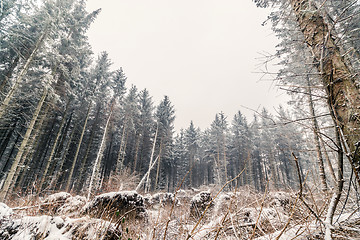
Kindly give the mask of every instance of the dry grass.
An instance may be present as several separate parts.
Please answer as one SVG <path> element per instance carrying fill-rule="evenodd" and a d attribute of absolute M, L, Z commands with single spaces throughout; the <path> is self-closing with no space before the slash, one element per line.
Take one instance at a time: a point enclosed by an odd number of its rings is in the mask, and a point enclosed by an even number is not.
<path fill-rule="evenodd" d="M 303 194 L 304 202 L 300 201 L 297 192 L 287 191 L 271 191 L 260 193 L 247 186 L 221 193 L 221 187 L 211 186 L 204 186 L 199 189 L 179 190 L 174 201 L 169 196 L 175 196 L 167 193 L 153 193 L 144 197 L 147 214 L 146 218 L 142 219 L 136 218 L 131 210 L 112 218 L 105 214 L 106 208 L 102 210 L 107 217 L 102 220 L 88 217 L 78 221 L 78 225 L 69 225 L 68 229 L 74 232 L 73 239 L 92 239 L 87 234 L 92 231 L 103 234 L 101 239 L 237 239 L 324 239 L 324 228 L 317 218 L 324 219 L 331 195 L 320 194 L 317 185 L 307 187 Z M 344 193 L 336 214 L 333 233 L 334 239 L 360 239 L 360 220 L 356 216 L 359 209 L 355 207 L 358 202 L 355 191 L 346 196 Z M 24 216 L 37 216 L 41 214 L 40 209 L 49 209 L 45 214 L 56 216 L 66 217 L 66 213 L 61 213 L 50 210 L 58 208 L 55 202 L 45 202 L 34 195 L 14 198 L 9 202 L 9 206 L 14 208 L 17 218 Z M 103 185 L 102 192 L 108 192 L 134 189 L 139 178 L 124 171 L 124 174 L 112 177 L 107 185 Z M 209 191 L 213 200 L 212 205 L 206 208 L 207 213 L 203 216 L 204 208 L 198 209 L 198 214 L 194 215 L 191 210 L 192 198 L 203 190 Z M 345 213 L 353 212 L 352 218 L 346 221 Z M 45 203 L 51 206 L 40 207 Z M 346 201 L 348 205 L 341 209 Z M 78 216 L 84 216 L 79 211 Z M 336 222 L 338 216 L 340 224 Z"/>

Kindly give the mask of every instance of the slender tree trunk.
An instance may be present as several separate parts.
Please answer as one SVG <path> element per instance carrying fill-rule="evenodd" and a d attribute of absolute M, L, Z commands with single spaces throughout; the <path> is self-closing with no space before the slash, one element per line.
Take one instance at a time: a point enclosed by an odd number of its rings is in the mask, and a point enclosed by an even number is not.
<path fill-rule="evenodd" d="M 328 240 L 332 239 L 331 234 L 331 227 L 333 223 L 333 219 L 337 205 L 338 205 L 342 192 L 344 183 L 343 168 L 343 152 L 340 133 L 337 127 L 335 127 L 336 141 L 336 142 L 338 146 L 337 161 L 338 173 L 338 179 L 337 184 L 328 208 L 325 221 L 325 228 L 326 226 L 325 235 L 325 239 Z"/>
<path fill-rule="evenodd" d="M 26 175 L 29 170 L 29 169 L 31 165 L 32 166 L 31 162 L 35 160 L 32 158 L 34 150 L 39 143 L 40 139 L 39 134 L 40 130 L 42 127 L 49 109 L 50 105 L 48 103 L 40 119 L 36 125 L 35 124 L 36 127 L 32 136 L 28 143 L 22 156 L 21 163 L 20 161 L 19 166 L 29 166 L 24 168 L 20 172 L 21 168 L 17 168 L 16 175 L 15 173 L 16 179 L 14 179 L 14 185 L 21 186 Z M 30 154 L 30 157 L 27 156 Z"/>
<path fill-rule="evenodd" d="M 335 170 L 334 172 L 333 166 L 331 162 L 330 158 L 327 152 L 326 145 L 325 147 L 324 141 L 321 136 L 319 136 L 320 138 L 321 147 L 322 147 L 326 161 L 329 167 L 329 170 L 332 177 L 332 179 L 334 183 L 334 185 L 336 185 L 338 180 L 337 179 L 336 175 L 335 174 Z"/>
<path fill-rule="evenodd" d="M 305 42 L 312 52 L 325 89 L 326 89 L 330 106 L 334 113 L 334 119 L 342 135 L 345 139 L 346 149 L 349 149 L 349 154 L 355 153 L 351 163 L 357 180 L 360 186 L 360 152 L 355 152 L 360 136 L 360 100 L 359 91 L 354 83 L 358 78 L 357 74 L 351 70 L 342 55 L 329 26 L 326 23 L 318 10 L 310 0 L 290 0 L 291 5 L 296 17 L 296 19 L 305 38 Z"/>
<path fill-rule="evenodd" d="M 273 151 L 270 151 L 270 154 L 269 165 L 271 173 L 272 179 L 274 186 L 275 190 L 279 189 L 278 188 L 279 179 L 276 168 L 275 161 L 276 161 Z"/>
<path fill-rule="evenodd" d="M 139 147 L 140 145 L 141 135 L 138 135 L 136 142 L 135 154 L 134 159 L 134 163 L 133 170 L 135 173 L 136 169 L 138 156 Z"/>
<path fill-rule="evenodd" d="M 65 177 L 64 170 L 66 170 L 62 168 L 64 168 L 65 161 L 70 148 L 71 143 L 75 133 L 76 131 L 77 125 L 76 123 L 72 130 L 64 151 L 61 158 L 58 169 L 58 172 L 53 174 L 52 175 L 52 180 L 50 184 L 51 187 L 56 184 L 57 185 L 61 185 L 57 188 L 60 189 L 62 184 L 62 183 L 61 179 Z M 55 187 L 56 189 L 56 186 Z"/>
<path fill-rule="evenodd" d="M 223 182 L 221 180 L 220 167 L 221 169 L 220 153 L 220 147 L 218 142 L 217 145 L 217 150 L 216 165 L 217 172 L 218 178 L 218 183 L 221 187 L 223 184 Z"/>
<path fill-rule="evenodd" d="M 23 154 L 22 159 L 20 166 L 29 166 L 24 168 L 22 172 L 19 172 L 15 186 L 23 187 L 21 188 L 25 190 L 27 186 L 31 185 L 38 176 L 40 171 L 38 170 L 41 166 L 42 162 L 42 155 L 47 153 L 47 148 L 48 144 L 51 140 L 50 138 L 50 134 L 42 134 L 44 135 L 39 134 L 40 128 L 42 129 L 43 127 L 44 116 L 48 115 L 46 114 L 40 118 L 38 125 L 34 134 L 32 134 L 33 138 L 36 138 L 36 141 L 28 144 L 28 148 L 29 148 L 25 154 Z M 50 133 L 54 126 L 56 121 L 56 117 L 54 117 L 52 123 L 50 131 L 48 129 L 47 124 L 45 127 L 45 131 Z M 47 113 L 49 104 L 44 111 Z"/>
<path fill-rule="evenodd" d="M 27 177 L 28 181 L 28 184 L 33 182 L 38 181 L 41 175 L 40 173 L 43 167 L 45 160 L 46 157 L 51 145 L 51 134 L 46 134 L 42 137 L 43 139 L 39 145 L 37 153 L 33 160 L 32 168 L 30 168 L 31 176 L 30 173 Z M 48 132 L 52 132 L 54 128 L 56 121 L 57 116 L 55 116 L 50 127 Z M 40 188 L 37 184 L 36 188 L 38 189 Z"/>
<path fill-rule="evenodd" d="M 78 189 L 82 188 L 82 185 L 83 181 L 81 180 L 85 180 L 86 172 L 86 168 L 85 168 L 89 154 L 90 154 L 90 152 L 94 137 L 95 136 L 96 128 L 99 124 L 99 118 L 101 107 L 102 106 L 98 105 L 94 122 L 93 123 L 91 128 L 91 132 L 90 137 L 87 144 L 85 155 L 82 160 L 81 163 L 79 171 L 80 171 L 78 178 L 80 181 L 79 180 L 77 185 L 76 183 Z"/>
<path fill-rule="evenodd" d="M 245 168 L 246 166 L 247 178 L 247 183 L 252 186 L 256 185 L 255 184 L 255 182 L 253 180 L 252 175 L 254 175 L 254 171 L 253 166 L 251 163 L 252 159 L 251 158 L 250 150 L 247 151 L 246 161 L 244 165 Z M 239 172 L 235 173 L 234 176 L 234 177 L 242 171 L 242 169 L 239 169 Z"/>
<path fill-rule="evenodd" d="M 3 140 L 1 145 L 0 148 L 0 159 L 2 159 L 2 157 L 7 148 L 8 144 L 9 145 L 11 138 L 13 134 L 18 121 L 18 120 L 17 118 L 16 122 L 14 122 L 12 126 L 7 133 L 4 140 Z"/>
<path fill-rule="evenodd" d="M 125 163 L 124 164 L 125 159 L 127 146 L 128 140 L 129 131 L 127 130 L 125 135 L 125 139 L 123 147 L 123 151 L 121 151 L 121 158 L 120 171 L 121 173 L 124 169 Z"/>
<path fill-rule="evenodd" d="M 20 138 L 21 134 L 19 133 L 17 133 L 17 136 L 12 146 L 8 156 L 6 159 L 5 163 L 2 167 L 1 170 L 0 174 L 1 172 L 1 179 L 2 179 L 10 165 L 11 161 L 10 160 L 13 153 Z M 0 189 L 2 188 L 2 184 L 0 184 Z M 3 157 L 2 155 L 0 159 L 3 159 Z"/>
<path fill-rule="evenodd" d="M 309 77 L 307 75 L 307 86 L 308 98 L 308 102 L 310 113 L 312 119 L 314 143 L 315 143 L 316 150 L 317 156 L 317 163 L 319 170 L 319 174 L 321 185 L 321 189 L 323 192 L 327 192 L 328 188 L 326 180 L 326 176 L 324 168 L 324 164 L 323 157 L 321 151 L 321 146 L 319 136 L 320 131 L 318 123 L 316 118 L 314 106 L 310 81 Z"/>
<path fill-rule="evenodd" d="M 125 147 L 124 149 L 125 141 L 125 135 L 127 135 L 127 114 L 124 119 L 124 124 L 119 148 L 117 160 L 115 172 L 116 173 L 120 172 L 123 168 L 124 157 Z"/>
<path fill-rule="evenodd" d="M 158 123 L 157 126 L 156 130 L 153 144 L 150 159 L 148 171 L 149 172 L 146 177 L 145 192 L 145 193 L 149 192 L 150 188 L 150 173 L 154 155 L 155 149 L 158 133 Z"/>
<path fill-rule="evenodd" d="M 113 166 L 113 162 L 111 157 L 112 155 L 113 149 L 114 137 L 113 124 L 112 124 L 109 129 L 109 132 L 111 132 L 110 140 L 108 150 L 106 154 L 106 156 L 104 160 L 105 164 L 105 168 L 104 175 L 108 180 L 108 184 L 110 184 L 111 176 L 112 169 L 111 169 Z"/>
<path fill-rule="evenodd" d="M 158 185 L 159 178 L 160 172 L 161 160 L 162 148 L 163 140 L 162 137 L 160 141 L 159 156 L 157 168 L 156 174 L 155 183 L 154 189 L 157 189 Z"/>
<path fill-rule="evenodd" d="M 27 72 L 27 71 L 35 56 L 42 43 L 44 42 L 49 31 L 49 24 L 45 29 L 44 31 L 37 41 L 33 50 L 26 62 L 22 70 L 19 74 L 15 81 L 14 85 L 11 88 L 0 106 L 0 117 L 1 119 L 3 115 L 7 108 L 9 104 L 9 103 L 23 78 Z"/>
<path fill-rule="evenodd" d="M 64 143 L 67 138 L 68 132 L 71 124 L 73 113 L 72 111 L 71 113 L 67 120 L 66 119 L 66 123 L 60 136 L 59 142 L 57 145 L 54 156 L 54 159 L 61 158 L 61 156 L 62 154 L 63 156 L 67 149 L 65 148 L 64 147 Z M 60 169 L 58 170 L 60 173 L 61 169 L 62 168 L 59 168 L 60 164 L 62 166 L 61 160 L 57 161 L 53 161 L 53 164 L 51 164 L 49 169 L 48 171 L 48 175 L 51 176 L 50 186 L 51 188 L 51 184 L 53 181 L 54 177 L 54 171 L 57 169 Z M 73 136 L 70 133 L 71 137 Z"/>
<path fill-rule="evenodd" d="M 47 95 L 48 91 L 49 90 L 45 87 L 43 94 L 39 102 L 27 129 L 27 130 L 20 146 L 17 154 L 7 177 L 0 193 L 0 201 L 4 202 L 13 182 L 15 175 L 17 169 L 24 151 L 29 139 L 34 126 L 39 114 Z"/>
<path fill-rule="evenodd" d="M 80 138 L 78 144 L 74 159 L 73 160 L 69 175 L 67 181 L 65 191 L 68 192 L 70 191 L 70 189 L 72 177 L 75 167 L 80 150 L 80 149 L 85 131 L 86 129 L 87 124 L 90 113 L 91 105 L 91 101 L 88 106 L 88 107 L 84 124 L 82 130 Z"/>
<path fill-rule="evenodd" d="M 42 190 L 42 186 L 46 178 L 47 173 L 50 165 L 54 156 L 58 141 L 59 141 L 62 130 L 63 126 L 64 127 L 66 116 L 70 102 L 70 100 L 68 100 L 63 116 L 61 123 L 58 129 L 58 132 L 53 145 L 50 155 L 46 163 L 45 169 L 44 169 L 40 183 L 38 188 L 39 192 Z"/>
<path fill-rule="evenodd" d="M 150 165 L 148 170 L 139 183 L 135 190 L 137 193 L 140 190 L 143 185 L 145 181 L 145 178 L 146 180 L 149 176 L 151 171 L 155 165 L 159 157 L 159 156 L 150 164 L 152 165 Z M 146 192 L 146 186 L 145 188 L 145 194 Z"/>
<path fill-rule="evenodd" d="M 98 171 L 100 168 L 101 158 L 102 158 L 105 147 L 106 137 L 108 130 L 108 128 L 112 114 L 113 110 L 113 106 L 111 106 L 111 110 L 108 118 L 106 123 L 102 139 L 98 152 L 93 168 L 92 174 L 90 179 L 90 183 L 88 193 L 87 199 L 89 200 L 91 196 L 92 190 Z"/>
<path fill-rule="evenodd" d="M 228 182 L 227 181 L 228 176 L 226 175 L 228 175 L 227 170 L 227 165 L 226 150 L 225 136 L 224 133 L 222 137 L 223 139 L 223 156 L 224 172 L 224 183 Z"/>

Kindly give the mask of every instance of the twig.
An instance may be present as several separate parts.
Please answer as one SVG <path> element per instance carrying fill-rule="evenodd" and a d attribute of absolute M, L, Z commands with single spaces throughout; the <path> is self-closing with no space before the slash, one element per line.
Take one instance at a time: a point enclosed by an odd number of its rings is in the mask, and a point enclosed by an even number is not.
<path fill-rule="evenodd" d="M 253 239 L 255 235 L 255 231 L 256 231 L 259 220 L 263 209 L 264 204 L 266 197 L 267 192 L 269 184 L 269 180 L 268 179 L 266 186 L 263 198 L 261 205 L 261 208 L 258 216 L 254 227 L 253 229 L 252 236 L 251 234 L 250 239 Z"/>
<path fill-rule="evenodd" d="M 163 239 L 166 240 L 166 236 L 169 223 L 171 220 L 171 215 L 172 215 L 176 200 L 177 193 L 178 193 L 188 174 L 191 172 L 194 165 L 191 166 L 191 167 L 185 175 L 182 180 L 176 191 L 175 190 L 174 198 L 171 209 L 169 215 L 168 219 L 166 223 L 165 232 L 164 230 L 164 235 Z"/>
<path fill-rule="evenodd" d="M 229 211 L 228 211 L 223 218 L 220 224 L 220 227 L 218 229 L 215 237 L 214 240 L 217 240 L 221 230 L 224 226 L 224 224 L 228 214 L 229 214 Z"/>
<path fill-rule="evenodd" d="M 340 218 L 346 206 L 346 204 L 348 200 L 350 193 L 352 181 L 354 171 L 352 170 L 354 169 L 352 169 L 349 181 L 349 184 L 347 193 L 346 198 L 345 200 L 342 208 L 340 214 L 339 214 L 337 219 L 334 224 L 336 224 Z"/>
<path fill-rule="evenodd" d="M 303 190 L 303 185 L 301 177 L 299 163 L 298 164 L 298 159 L 292 151 L 292 155 L 294 158 L 298 175 L 299 181 L 299 194 L 298 192 L 299 198 L 304 204 L 308 209 L 315 217 L 321 224 L 325 226 L 325 224 L 323 222 L 315 212 L 306 202 L 303 198 L 303 194 L 302 196 Z"/>

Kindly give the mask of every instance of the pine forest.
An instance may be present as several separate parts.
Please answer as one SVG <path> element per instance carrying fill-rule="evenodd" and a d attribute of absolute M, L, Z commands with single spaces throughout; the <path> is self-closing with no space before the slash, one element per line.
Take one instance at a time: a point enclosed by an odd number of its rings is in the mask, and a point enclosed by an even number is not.
<path fill-rule="evenodd" d="M 275 54 L 266 55 L 263 65 L 276 60 L 280 70 L 275 74 L 264 70 L 264 76 L 273 75 L 274 83 L 289 96 L 289 101 L 273 109 L 263 108 L 252 111 L 252 117 L 246 117 L 240 108 L 234 116 L 214 111 L 210 126 L 201 129 L 191 120 L 186 128 L 178 130 L 175 125 L 177 113 L 171 96 L 164 91 L 162 101 L 156 102 L 148 89 L 139 89 L 126 74 L 126 68 L 115 69 L 107 51 L 94 55 L 87 33 L 90 27 L 101 13 L 101 9 L 87 11 L 85 0 L 0 0 L 0 239 L 203 239 L 360 239 L 360 36 L 360 0 L 253 0 L 252 4 L 268 10 L 270 14 L 264 20 L 279 40 Z"/>

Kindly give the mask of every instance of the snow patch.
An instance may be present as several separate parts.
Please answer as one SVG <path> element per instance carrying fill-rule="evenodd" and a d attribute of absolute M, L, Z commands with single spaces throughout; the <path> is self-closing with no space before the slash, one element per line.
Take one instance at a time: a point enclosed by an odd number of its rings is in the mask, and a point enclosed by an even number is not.
<path fill-rule="evenodd" d="M 122 192 L 113 192 L 102 194 L 97 196 L 83 207 L 82 213 L 97 218 L 112 219 L 116 219 L 120 218 L 125 215 L 141 219 L 147 217 L 147 212 L 145 206 L 143 197 L 134 191 L 124 191 Z"/>
<path fill-rule="evenodd" d="M 4 203 L 0 202 L 0 219 L 4 218 L 8 218 L 9 217 L 13 214 L 13 210 Z"/>

